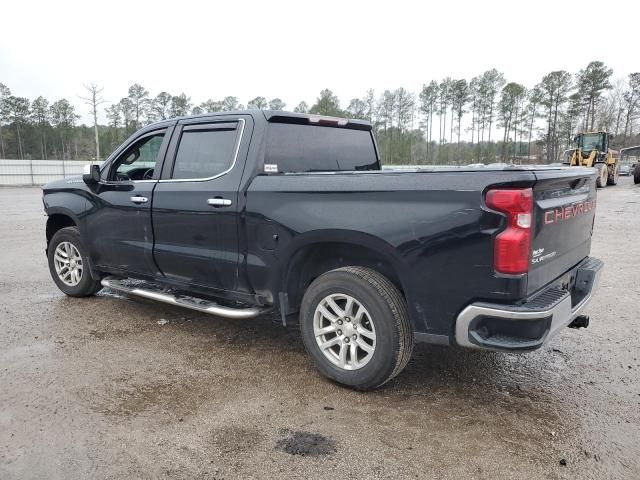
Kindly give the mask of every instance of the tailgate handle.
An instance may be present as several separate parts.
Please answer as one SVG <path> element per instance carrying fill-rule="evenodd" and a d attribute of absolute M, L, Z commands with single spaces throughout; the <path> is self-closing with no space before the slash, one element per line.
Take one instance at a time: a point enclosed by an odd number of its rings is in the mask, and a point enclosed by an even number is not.
<path fill-rule="evenodd" d="M 571 189 L 576 190 L 574 189 L 581 187 L 585 182 L 586 184 L 586 179 L 577 179 L 573 181 L 570 184 Z"/>

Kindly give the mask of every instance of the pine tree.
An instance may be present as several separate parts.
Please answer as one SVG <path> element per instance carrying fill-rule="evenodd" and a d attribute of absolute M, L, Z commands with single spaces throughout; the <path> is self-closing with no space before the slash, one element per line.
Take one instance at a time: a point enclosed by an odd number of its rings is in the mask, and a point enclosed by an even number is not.
<path fill-rule="evenodd" d="M 585 69 L 580 71 L 576 76 L 578 91 L 584 102 L 587 107 L 586 116 L 587 121 L 586 128 L 593 130 L 594 128 L 596 108 L 601 97 L 603 91 L 611 88 L 610 78 L 613 72 L 610 68 L 606 67 L 604 63 L 600 61 L 591 61 Z"/>

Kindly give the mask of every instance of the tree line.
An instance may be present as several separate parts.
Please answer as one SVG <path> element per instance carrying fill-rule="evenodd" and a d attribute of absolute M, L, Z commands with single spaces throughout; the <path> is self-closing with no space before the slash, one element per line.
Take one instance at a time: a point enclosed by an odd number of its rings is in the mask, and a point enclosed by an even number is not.
<path fill-rule="evenodd" d="M 377 94 L 373 89 L 367 90 L 361 98 L 353 98 L 344 107 L 339 98 L 329 89 L 322 90 L 311 107 L 302 100 L 292 111 L 368 120 L 374 126 L 381 158 L 386 164 L 455 164 L 503 162 L 528 163 L 562 161 L 562 151 L 572 145 L 573 137 L 580 130 L 604 129 L 614 135 L 614 147 L 640 144 L 640 73 L 632 73 L 626 78 L 613 79 L 613 70 L 600 61 L 593 61 L 575 74 L 562 70 L 547 73 L 536 85 L 528 86 L 506 80 L 504 74 L 494 68 L 470 79 L 446 78 L 425 83 L 419 92 L 411 92 L 402 87 Z M 185 115 L 248 109 L 284 110 L 288 106 L 279 98 L 254 97 L 245 106 L 234 96 L 195 102 L 184 92 L 175 95 L 165 91 L 153 95 L 140 84 L 130 85 L 126 96 L 105 106 L 102 88 L 94 84 L 84 85 L 85 95 L 77 98 L 89 107 L 93 126 L 80 125 L 76 107 L 68 98 L 51 102 L 41 95 L 33 100 L 13 95 L 8 87 L 0 83 L 0 158 L 38 159 L 103 159 L 129 135 L 142 126 L 157 121 Z M 101 110 L 106 114 L 107 124 L 99 124 Z"/>

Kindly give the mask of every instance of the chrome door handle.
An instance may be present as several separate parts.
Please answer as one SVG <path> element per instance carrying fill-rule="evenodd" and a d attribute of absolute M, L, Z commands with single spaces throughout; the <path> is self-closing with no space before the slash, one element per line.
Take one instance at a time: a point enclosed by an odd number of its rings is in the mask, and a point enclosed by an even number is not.
<path fill-rule="evenodd" d="M 148 202 L 148 198 L 147 197 L 139 196 L 134 196 L 130 197 L 130 199 L 131 202 L 139 204 L 146 203 Z"/>
<path fill-rule="evenodd" d="M 232 201 L 228 199 L 220 198 L 211 198 L 207 200 L 207 204 L 211 206 L 219 207 L 220 206 L 230 206 L 232 205 Z"/>

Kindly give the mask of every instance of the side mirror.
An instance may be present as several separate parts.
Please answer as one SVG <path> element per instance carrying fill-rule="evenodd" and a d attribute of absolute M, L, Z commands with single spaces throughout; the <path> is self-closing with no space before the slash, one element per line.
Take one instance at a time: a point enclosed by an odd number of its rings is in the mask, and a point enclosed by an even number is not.
<path fill-rule="evenodd" d="M 100 169 L 99 165 L 95 164 L 84 165 L 83 176 L 83 181 L 88 185 L 94 185 L 100 182 Z"/>

